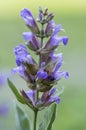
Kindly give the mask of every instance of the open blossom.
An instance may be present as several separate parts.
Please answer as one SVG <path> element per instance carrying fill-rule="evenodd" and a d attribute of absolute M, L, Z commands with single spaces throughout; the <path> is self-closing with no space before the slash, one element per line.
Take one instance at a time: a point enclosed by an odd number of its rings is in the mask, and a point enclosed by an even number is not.
<path fill-rule="evenodd" d="M 25 45 L 21 44 L 20 45 L 15 47 L 14 50 L 14 51 L 16 58 L 16 62 L 18 66 L 19 66 L 24 63 L 28 62 L 30 64 L 34 64 L 35 63 L 33 59 L 30 54 L 29 54 Z"/>
<path fill-rule="evenodd" d="M 41 79 L 46 79 L 48 76 L 47 72 L 41 69 L 37 72 L 37 77 Z"/>
<path fill-rule="evenodd" d="M 56 88 L 52 88 L 51 90 L 43 93 L 41 97 L 41 100 L 40 100 L 43 105 L 42 107 L 44 107 L 45 105 L 45 107 L 55 102 L 58 104 L 59 104 L 60 100 L 60 98 L 59 97 L 54 95 L 56 91 Z"/>
<path fill-rule="evenodd" d="M 66 36 L 57 36 L 59 32 L 60 32 L 62 28 L 61 24 L 60 24 L 56 26 L 53 33 L 52 34 L 50 38 L 46 44 L 44 48 L 46 49 L 49 48 L 53 46 L 58 47 L 61 42 L 63 42 L 64 45 L 67 45 L 68 41 L 68 37 Z"/>
<path fill-rule="evenodd" d="M 12 69 L 12 73 L 17 73 L 28 83 L 33 83 L 35 79 L 35 76 L 34 76 L 38 69 L 37 70 L 37 65 L 35 61 L 28 52 L 26 47 L 24 46 L 26 45 L 21 44 L 20 45 L 15 47 L 14 50 L 15 55 L 16 59 L 17 67 Z"/>

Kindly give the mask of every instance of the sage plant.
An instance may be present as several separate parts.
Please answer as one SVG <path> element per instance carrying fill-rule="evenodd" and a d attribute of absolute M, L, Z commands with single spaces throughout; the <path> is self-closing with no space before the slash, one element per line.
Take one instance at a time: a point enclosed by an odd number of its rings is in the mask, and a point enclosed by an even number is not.
<path fill-rule="evenodd" d="M 61 43 L 65 46 L 67 45 L 68 41 L 68 37 L 66 36 L 59 36 L 58 33 L 63 30 L 61 24 L 57 25 L 56 26 L 53 19 L 54 17 L 53 13 L 49 13 L 47 8 L 43 11 L 40 6 L 38 14 L 37 21 L 35 19 L 30 11 L 26 8 L 24 8 L 21 12 L 21 16 L 27 26 L 29 30 L 28 32 L 23 32 L 23 37 L 25 41 L 26 45 L 22 43 L 20 44 L 14 48 L 14 52 L 16 61 L 17 67 L 12 69 L 12 73 L 18 73 L 25 81 L 27 85 L 29 91 L 25 91 L 24 88 L 19 93 L 17 89 L 13 83 L 8 79 L 8 83 L 10 87 L 15 95 L 18 101 L 25 105 L 26 105 L 34 112 L 33 129 L 34 130 L 50 130 L 52 129 L 52 125 L 55 119 L 56 109 L 56 104 L 60 104 L 60 98 L 57 90 L 55 86 L 56 86 L 61 78 L 65 77 L 67 80 L 69 76 L 68 72 L 61 70 L 60 69 L 63 63 L 63 58 L 62 53 L 57 54 L 57 50 Z M 20 130 L 31 130 L 32 128 L 28 122 L 28 117 L 24 116 L 26 114 L 17 105 L 17 116 L 21 123 L 21 125 L 17 124 L 17 129 Z M 37 122 L 37 118 L 38 112 L 43 110 L 44 108 L 45 110 L 47 106 L 47 112 L 45 113 L 43 121 L 39 124 Z M 33 58 L 30 53 L 31 51 L 35 54 Z M 57 91 L 57 96 L 56 94 Z"/>

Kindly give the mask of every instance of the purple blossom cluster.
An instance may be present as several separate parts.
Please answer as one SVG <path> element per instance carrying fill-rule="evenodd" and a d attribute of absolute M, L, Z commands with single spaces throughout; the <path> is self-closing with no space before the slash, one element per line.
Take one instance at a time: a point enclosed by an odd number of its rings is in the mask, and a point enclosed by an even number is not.
<path fill-rule="evenodd" d="M 40 110 L 53 103 L 54 102 L 56 102 L 58 104 L 60 102 L 60 98 L 59 97 L 55 95 L 56 91 L 56 88 L 54 87 L 62 77 L 65 77 L 67 80 L 69 76 L 68 72 L 64 71 L 61 71 L 60 69 L 63 63 L 63 58 L 62 53 L 56 54 L 56 50 L 59 46 L 59 45 L 63 43 L 64 46 L 66 46 L 68 42 L 68 37 L 66 36 L 59 36 L 58 33 L 62 30 L 62 26 L 61 24 L 57 25 L 55 25 L 53 18 L 54 17 L 53 13 L 48 13 L 48 9 L 45 9 L 44 13 L 40 7 L 38 17 L 36 22 L 32 14 L 29 10 L 25 8 L 21 12 L 21 16 L 24 21 L 29 29 L 29 32 L 23 32 L 23 37 L 26 43 L 26 45 L 22 44 L 22 43 L 15 47 L 14 50 L 14 55 L 15 53 L 17 67 L 12 69 L 12 73 L 16 73 L 17 72 L 26 82 L 29 88 L 28 92 L 23 90 L 22 89 L 21 94 L 25 100 L 29 101 L 28 102 L 31 106 Z M 35 53 L 34 59 L 28 51 L 29 49 Z M 38 22 L 41 26 L 41 30 L 39 27 L 37 23 L 37 22 Z M 39 63 L 36 59 L 35 61 L 36 57 L 39 58 Z M 40 94 L 40 95 L 38 94 L 39 92 Z"/>

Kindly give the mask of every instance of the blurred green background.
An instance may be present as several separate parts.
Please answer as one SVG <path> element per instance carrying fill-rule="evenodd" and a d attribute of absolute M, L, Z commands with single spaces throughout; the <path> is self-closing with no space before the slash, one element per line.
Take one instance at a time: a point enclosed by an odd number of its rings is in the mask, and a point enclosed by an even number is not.
<path fill-rule="evenodd" d="M 8 73 L 10 76 L 11 80 L 18 86 L 22 89 L 25 84 L 24 81 L 23 82 L 18 75 L 12 76 L 11 77 L 10 70 L 11 69 L 16 66 L 15 62 L 15 58 L 13 52 L 13 48 L 20 43 L 24 43 L 24 41 L 22 37 L 22 32 L 27 31 L 27 29 L 23 21 L 20 17 L 20 11 L 25 7 L 29 8 L 32 12 L 35 17 L 37 16 L 38 6 L 44 7 L 42 8 L 48 7 L 50 12 L 52 12 L 56 15 L 54 19 L 56 24 L 57 24 L 61 23 L 64 29 L 65 29 L 65 33 L 63 33 L 63 35 L 67 35 L 69 38 L 69 42 L 68 46 L 64 47 L 64 46 L 59 47 L 59 51 L 63 52 L 64 59 L 64 63 L 63 68 L 69 72 L 70 74 L 70 78 L 68 81 L 64 79 L 63 79 L 59 82 L 58 86 L 63 86 L 65 87 L 64 92 L 61 96 L 61 102 L 58 106 L 57 112 L 57 116 L 56 120 L 54 124 L 53 130 L 86 130 L 86 77 L 86 1 L 84 0 L 2 0 L 4 1 L 0 1 L 0 72 L 2 71 Z M 10 103 L 10 110 L 9 114 L 5 117 L 0 117 L 0 122 L 1 122 L 3 126 L 3 130 L 16 130 L 15 125 L 15 113 L 13 105 L 16 99 L 15 98 L 8 86 L 6 84 L 6 86 L 0 89 L 0 103 L 4 100 L 8 100 Z M 32 124 L 32 119 L 33 113 L 27 111 L 29 110 L 25 106 L 25 110 L 31 118 L 31 122 Z"/>

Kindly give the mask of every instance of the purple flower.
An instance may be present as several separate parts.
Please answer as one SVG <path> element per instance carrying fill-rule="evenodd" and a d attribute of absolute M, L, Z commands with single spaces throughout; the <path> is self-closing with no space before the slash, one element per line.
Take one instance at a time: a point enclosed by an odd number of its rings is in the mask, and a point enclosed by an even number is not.
<path fill-rule="evenodd" d="M 22 79 L 23 78 L 27 83 L 29 83 L 28 87 L 32 89 L 34 89 L 35 86 L 34 85 L 30 85 L 30 83 L 33 84 L 35 79 L 36 78 L 32 75 L 30 75 L 32 74 L 28 72 L 26 68 L 27 67 L 20 65 L 22 66 L 19 66 L 15 68 L 14 68 L 11 70 L 12 74 L 18 73 Z"/>
<path fill-rule="evenodd" d="M 42 62 L 41 64 L 41 68 L 39 69 L 37 73 L 37 77 L 40 79 L 46 79 L 48 77 L 48 73 L 44 70 L 46 64 L 44 63 L 46 62 Z"/>
<path fill-rule="evenodd" d="M 35 107 L 36 101 L 35 103 L 36 91 L 35 90 L 31 90 L 24 92 L 26 91 L 22 90 L 21 93 L 24 99 L 28 101 L 29 105 L 35 108 Z"/>
<path fill-rule="evenodd" d="M 60 71 L 56 72 L 54 76 L 55 78 L 55 80 L 59 80 L 63 77 L 65 77 L 67 80 L 69 77 L 69 73 L 64 71 Z"/>
<path fill-rule="evenodd" d="M 68 41 L 68 37 L 64 36 L 62 40 L 64 45 L 67 45 Z"/>
<path fill-rule="evenodd" d="M 43 18 L 43 16 L 42 12 L 39 12 L 37 20 L 40 22 L 42 22 Z"/>
<path fill-rule="evenodd" d="M 24 44 L 20 44 L 20 45 L 15 47 L 14 52 L 16 56 L 20 55 L 24 56 L 22 55 L 26 56 L 28 54 L 26 46 Z"/>
<path fill-rule="evenodd" d="M 46 27 L 45 32 L 47 34 L 52 34 L 52 32 L 53 32 L 55 28 L 55 24 L 53 20 L 52 20 L 50 21 L 49 21 Z"/>
<path fill-rule="evenodd" d="M 12 73 L 15 74 L 13 73 L 17 73 L 24 79 L 28 82 L 33 82 L 34 78 L 30 73 L 29 69 L 30 70 L 31 69 L 31 65 L 35 64 L 35 62 L 31 56 L 28 52 L 26 47 L 22 44 L 20 44 L 20 45 L 15 47 L 14 51 L 16 58 L 16 62 L 18 66 L 18 67 L 12 69 Z M 27 68 L 28 66 L 28 70 L 27 72 Z"/>
<path fill-rule="evenodd" d="M 62 61 L 63 59 L 62 53 L 56 54 L 53 53 L 53 55 L 51 52 L 50 56 L 52 60 L 53 63 Z"/>
<path fill-rule="evenodd" d="M 55 36 L 61 31 L 62 27 L 62 25 L 60 24 L 56 26 L 53 33 L 53 36 Z"/>
<path fill-rule="evenodd" d="M 54 68 L 52 75 L 53 76 L 55 80 L 58 80 L 62 78 L 60 77 L 65 77 L 67 80 L 69 77 L 69 76 L 68 72 L 63 71 L 59 71 L 60 67 L 62 66 L 62 62 L 63 60 L 61 56 L 59 54 L 59 60 L 60 58 L 59 62 L 57 62 L 56 66 Z"/>
<path fill-rule="evenodd" d="M 45 46 L 45 48 L 49 48 L 53 46 L 57 46 L 56 47 L 60 45 L 60 44 L 62 41 L 64 45 L 67 45 L 68 41 L 68 37 L 65 36 L 61 37 L 52 36 L 49 40 Z"/>
<path fill-rule="evenodd" d="M 59 102 L 60 104 L 60 98 L 59 97 L 54 95 L 56 92 L 56 88 L 52 88 L 51 90 L 43 93 L 40 100 L 38 102 L 39 105 L 41 102 L 41 107 L 43 107 L 43 108 L 50 105 L 51 104 L 55 102 L 58 104 Z"/>
<path fill-rule="evenodd" d="M 62 60 L 61 58 L 60 62 L 58 62 L 54 68 L 54 70 L 52 72 L 51 76 L 47 77 L 52 80 L 50 77 L 52 76 L 54 80 L 58 80 L 57 81 L 61 79 L 63 77 L 65 77 L 67 80 L 69 77 L 69 76 L 68 72 L 64 71 L 59 71 L 59 70 L 62 65 Z"/>
<path fill-rule="evenodd" d="M 33 106 L 35 106 L 35 101 L 36 91 L 34 90 L 30 90 L 26 92 L 26 93 L 28 97 L 31 101 Z"/>
<path fill-rule="evenodd" d="M 16 62 L 18 66 L 20 66 L 24 60 L 24 58 L 25 60 L 28 54 L 28 53 L 26 48 L 27 47 L 22 44 L 20 44 L 20 45 L 15 47 L 14 50 L 14 51 L 16 58 Z"/>
<path fill-rule="evenodd" d="M 59 69 L 62 65 L 62 61 L 58 62 L 60 63 L 57 63 L 53 72 L 55 74 Z"/>
<path fill-rule="evenodd" d="M 24 32 L 23 35 L 24 39 L 27 41 L 27 45 L 30 49 L 34 51 L 38 50 L 40 46 L 39 43 L 38 38 L 31 32 Z"/>
<path fill-rule="evenodd" d="M 23 63 L 34 64 L 36 62 L 34 60 L 28 52 L 26 47 L 22 44 L 20 44 L 20 45 L 15 47 L 14 50 L 14 51 L 16 58 L 16 62 L 18 66 L 22 65 Z"/>
<path fill-rule="evenodd" d="M 35 90 L 31 90 L 24 92 L 25 91 L 21 91 L 22 96 L 26 99 L 28 100 L 29 104 L 33 106 L 34 108 L 38 108 L 39 110 L 43 109 L 53 103 L 56 102 L 57 104 L 60 103 L 60 98 L 57 96 L 55 96 L 56 90 L 56 88 L 52 88 L 50 91 L 44 92 L 43 93 L 36 102 L 35 98 L 36 96 L 36 91 Z"/>
<path fill-rule="evenodd" d="M 15 68 L 14 68 L 11 70 L 12 74 L 18 73 L 21 77 L 27 81 L 31 80 L 29 78 L 29 76 L 26 72 L 26 70 L 24 66 L 20 66 Z"/>
<path fill-rule="evenodd" d="M 25 10 L 24 8 L 21 12 L 21 16 L 25 22 L 26 24 L 31 30 L 32 31 L 36 33 L 39 33 L 39 30 L 34 18 L 29 10 L 25 8 Z"/>
<path fill-rule="evenodd" d="M 63 60 L 62 53 L 58 54 L 51 53 L 47 58 L 47 60 L 44 60 L 48 63 L 46 65 L 45 63 L 44 70 L 46 70 L 47 74 L 47 77 L 43 80 L 44 84 L 48 85 L 47 84 L 49 85 L 49 83 L 51 87 L 52 82 L 60 80 L 62 77 L 65 77 L 67 80 L 69 76 L 68 72 L 64 71 L 59 71 L 60 67 L 62 66 Z M 41 73 L 40 71 L 39 75 Z M 50 62 L 47 62 L 48 61 Z"/>
<path fill-rule="evenodd" d="M 41 69 L 37 72 L 37 77 L 40 79 L 46 79 L 48 76 L 47 72 Z"/>
<path fill-rule="evenodd" d="M 58 47 L 59 46 L 62 41 L 64 45 L 67 45 L 68 41 L 68 37 L 66 36 L 60 36 L 60 37 L 56 35 L 60 32 L 60 31 L 62 28 L 62 26 L 60 24 L 56 26 L 53 33 L 50 38 L 46 44 L 44 48 L 46 49 L 49 48 L 54 47 L 52 46 Z"/>

